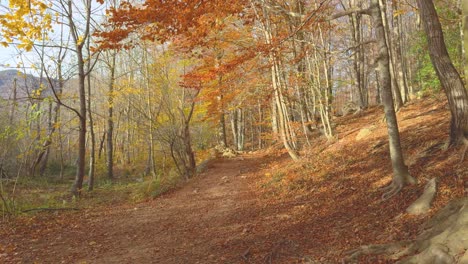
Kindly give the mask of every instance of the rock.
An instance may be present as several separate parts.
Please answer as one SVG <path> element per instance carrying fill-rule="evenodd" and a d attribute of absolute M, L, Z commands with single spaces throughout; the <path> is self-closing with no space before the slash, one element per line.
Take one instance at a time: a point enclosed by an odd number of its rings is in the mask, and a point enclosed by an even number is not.
<path fill-rule="evenodd" d="M 355 102 L 351 101 L 348 101 L 342 108 L 342 112 L 343 116 L 345 116 L 349 114 L 354 112 L 355 113 L 360 110 L 360 108 Z"/>
<path fill-rule="evenodd" d="M 417 215 L 425 213 L 429 210 L 436 193 L 437 185 L 437 183 L 436 178 L 432 178 L 434 179 L 429 180 L 425 187 L 425 189 L 422 195 L 414 202 L 408 207 L 406 211 L 410 214 L 413 215 Z"/>
<path fill-rule="evenodd" d="M 375 126 L 370 126 L 368 127 L 362 128 L 359 132 L 356 137 L 357 142 L 358 141 L 362 139 L 367 138 L 370 134 L 371 136 L 372 132 L 375 128 Z"/>
<path fill-rule="evenodd" d="M 464 254 L 460 259 L 458 263 L 461 264 L 468 264 L 468 250 L 466 250 Z"/>
<path fill-rule="evenodd" d="M 236 157 L 237 155 L 235 151 L 229 148 L 227 148 L 222 151 L 222 155 L 223 157 L 232 158 Z"/>

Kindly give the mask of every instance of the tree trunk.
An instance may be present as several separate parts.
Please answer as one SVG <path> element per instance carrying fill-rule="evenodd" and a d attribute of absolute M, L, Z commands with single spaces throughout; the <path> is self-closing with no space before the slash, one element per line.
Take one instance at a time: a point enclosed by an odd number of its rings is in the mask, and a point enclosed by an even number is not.
<path fill-rule="evenodd" d="M 88 185 L 88 190 L 91 191 L 94 189 L 95 176 L 96 154 L 96 138 L 94 128 L 94 121 L 91 106 L 91 100 L 92 96 L 91 89 L 91 76 L 92 75 L 88 74 L 86 80 L 87 78 L 88 97 L 87 99 L 88 103 L 87 107 L 88 107 L 89 122 L 90 142 L 90 155 L 89 162 Z M 88 55 L 90 58 L 90 41 L 88 37 L 87 46 L 86 45 Z M 87 60 L 87 71 L 89 72 L 92 66 L 90 60 Z"/>
<path fill-rule="evenodd" d="M 368 107 L 366 99 L 367 93 L 366 88 L 364 85 L 364 62 L 365 64 L 362 43 L 363 40 L 361 26 L 361 15 L 354 12 L 349 15 L 349 19 L 351 20 L 352 30 L 353 44 L 356 48 L 353 55 L 353 66 L 356 79 L 356 84 L 359 95 L 359 104 L 361 108 L 366 108 Z M 358 6 L 355 0 L 350 0 L 349 7 L 350 9 L 357 8 Z"/>
<path fill-rule="evenodd" d="M 110 180 L 114 178 L 114 173 L 113 169 L 114 165 L 114 158 L 113 160 L 114 152 L 114 146 L 113 142 L 114 138 L 113 131 L 114 133 L 114 119 L 113 114 L 114 106 L 114 92 L 115 74 L 116 54 L 114 51 L 111 56 L 112 56 L 111 61 L 109 67 L 110 73 L 110 77 L 108 89 L 108 108 L 107 131 L 107 147 L 106 158 L 107 176 Z"/>
<path fill-rule="evenodd" d="M 395 67 L 396 73 L 395 73 L 399 88 L 402 93 L 402 100 L 404 104 L 409 100 L 408 93 L 408 88 L 406 83 L 405 72 L 406 72 L 405 67 L 406 64 L 403 61 L 403 53 L 401 45 L 401 18 L 399 14 L 395 14 L 397 15 L 392 15 L 393 29 L 393 39 L 392 37 L 393 42 L 395 62 Z M 400 7 L 398 1 L 392 1 L 392 6 L 393 12 L 397 11 Z"/>
<path fill-rule="evenodd" d="M 238 115 L 237 110 L 233 110 L 232 112 L 231 110 L 231 125 L 233 137 L 234 146 L 237 146 L 238 138 Z"/>
<path fill-rule="evenodd" d="M 94 187 L 95 170 L 96 158 L 96 140 L 94 128 L 94 122 L 91 107 L 91 77 L 89 74 L 87 77 L 88 99 L 87 97 L 88 105 L 89 126 L 90 138 L 90 143 L 89 145 L 90 151 L 88 179 L 88 191 L 92 191 Z M 88 70 L 90 67 L 90 62 L 88 62 Z"/>
<path fill-rule="evenodd" d="M 442 28 L 432 0 L 417 0 L 420 15 L 427 37 L 430 56 L 438 77 L 446 94 L 451 113 L 450 136 L 450 145 L 455 145 L 463 143 L 468 143 L 468 96 L 467 91 L 464 86 L 461 77 L 452 63 L 445 44 Z"/>
<path fill-rule="evenodd" d="M 384 108 L 389 138 L 389 144 L 390 154 L 393 171 L 393 176 L 392 183 L 390 186 L 390 190 L 383 195 L 384 200 L 385 199 L 389 198 L 399 192 L 404 185 L 415 183 L 415 179 L 409 175 L 408 168 L 405 164 L 401 147 L 397 120 L 394 107 L 392 95 L 390 70 L 389 49 L 387 45 L 383 21 L 382 6 L 381 0 L 371 0 L 371 8 L 376 30 L 377 40 L 379 53 L 378 60 L 378 65 L 380 72 L 382 101 Z"/>
<path fill-rule="evenodd" d="M 465 84 L 467 84 L 468 82 L 468 31 L 468 1 L 464 0 L 461 0 L 462 16 L 462 33 L 463 40 L 462 38 L 464 50 L 464 69 L 465 77 L 464 75 L 465 80 Z"/>
<path fill-rule="evenodd" d="M 85 82 L 84 61 L 82 55 L 82 48 L 79 48 L 77 52 L 78 61 L 79 77 L 78 75 L 79 83 L 78 87 L 79 91 L 79 111 L 80 115 L 78 116 L 79 120 L 79 129 L 78 150 L 77 169 L 74 182 L 71 191 L 74 196 L 80 196 L 82 188 L 83 181 L 85 173 L 85 166 L 86 144 L 86 137 L 87 109 L 86 105 Z"/>
<path fill-rule="evenodd" d="M 380 9 L 381 19 L 384 31 L 384 36 L 386 43 L 387 48 L 388 48 L 387 52 L 389 60 L 389 69 L 391 85 L 393 93 L 393 98 L 395 105 L 396 112 L 403 106 L 403 102 L 399 85 L 398 78 L 395 55 L 393 51 L 391 34 L 386 13 L 386 4 L 385 0 L 378 0 L 381 1 L 380 5 Z"/>
<path fill-rule="evenodd" d="M 223 97 L 221 89 L 222 81 L 222 76 L 220 75 L 218 79 L 218 85 L 219 85 L 218 89 L 220 90 L 220 94 L 218 98 L 220 116 L 218 128 L 218 145 L 222 147 L 222 148 L 226 148 L 228 146 L 227 142 L 226 127 L 226 120 L 225 116 L 224 107 Z"/>
<path fill-rule="evenodd" d="M 87 0 L 85 4 L 86 14 L 83 15 L 86 20 L 85 23 L 85 31 L 80 34 L 73 17 L 73 5 L 71 0 L 69 0 L 67 13 L 70 30 L 75 45 L 75 49 L 77 60 L 78 73 L 79 109 L 78 114 L 79 122 L 78 156 L 77 163 L 77 168 L 74 182 L 71 189 L 72 196 L 80 196 L 85 172 L 86 144 L 86 134 L 87 112 L 86 99 L 85 78 L 87 74 L 85 72 L 85 64 L 83 54 L 83 50 L 84 44 L 89 36 L 90 28 L 91 6 L 91 1 Z"/>

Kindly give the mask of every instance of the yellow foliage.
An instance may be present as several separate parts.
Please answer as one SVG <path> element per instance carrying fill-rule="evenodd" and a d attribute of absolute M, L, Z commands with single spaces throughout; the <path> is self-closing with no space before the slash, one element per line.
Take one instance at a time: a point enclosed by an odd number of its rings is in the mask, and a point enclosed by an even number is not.
<path fill-rule="evenodd" d="M 32 49 L 35 40 L 43 39 L 45 36 L 44 32 L 51 30 L 51 26 L 52 16 L 47 13 L 49 6 L 44 1 L 34 0 L 9 0 L 8 11 L 10 11 L 0 15 L 0 35 L 4 38 L 0 43 L 2 46 L 6 46 L 14 40 L 17 40 L 21 43 L 17 46 L 28 51 Z"/>

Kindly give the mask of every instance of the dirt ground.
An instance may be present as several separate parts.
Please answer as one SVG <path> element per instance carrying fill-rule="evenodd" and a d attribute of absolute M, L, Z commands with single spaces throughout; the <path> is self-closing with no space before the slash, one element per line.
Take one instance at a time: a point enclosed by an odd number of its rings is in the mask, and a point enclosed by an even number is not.
<path fill-rule="evenodd" d="M 287 256 L 293 263 L 302 259 L 293 242 L 279 236 L 275 243 L 256 226 L 260 225 L 270 230 L 269 214 L 263 214 L 254 192 L 250 188 L 249 181 L 267 158 L 257 155 L 231 159 L 221 159 L 210 166 L 207 172 L 200 175 L 181 188 L 152 201 L 132 206 L 127 205 L 93 211 L 89 211 L 63 215 L 51 220 L 50 226 L 37 226 L 42 230 L 38 235 L 21 233 L 21 228 L 13 235 L 0 242 L 9 252 L 0 255 L 1 262 L 6 263 L 237 263 L 260 262 L 278 259 L 280 251 L 289 250 Z M 72 216 L 76 219 L 66 220 Z"/>

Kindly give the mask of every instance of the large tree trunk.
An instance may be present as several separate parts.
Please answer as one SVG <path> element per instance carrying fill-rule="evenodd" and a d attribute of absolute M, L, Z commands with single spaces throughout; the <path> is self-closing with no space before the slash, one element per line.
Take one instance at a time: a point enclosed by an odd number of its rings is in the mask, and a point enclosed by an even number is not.
<path fill-rule="evenodd" d="M 455 145 L 468 142 L 468 95 L 460 76 L 450 59 L 444 40 L 442 28 L 432 0 L 417 0 L 421 19 L 424 26 L 425 31 L 427 35 L 430 57 L 442 86 L 446 94 L 451 112 L 450 139 L 450 144 Z"/>
<path fill-rule="evenodd" d="M 382 101 L 384 108 L 389 138 L 390 155 L 393 169 L 393 176 L 392 183 L 389 187 L 389 191 L 384 194 L 383 197 L 385 199 L 389 198 L 400 191 L 406 184 L 414 184 L 416 180 L 409 175 L 408 168 L 405 164 L 400 143 L 400 138 L 398 126 L 392 95 L 390 70 L 389 51 L 387 44 L 383 22 L 381 5 L 382 6 L 381 0 L 371 0 L 371 8 L 376 30 L 377 40 L 379 53 L 378 65 L 380 72 L 380 76 L 382 88 Z"/>

